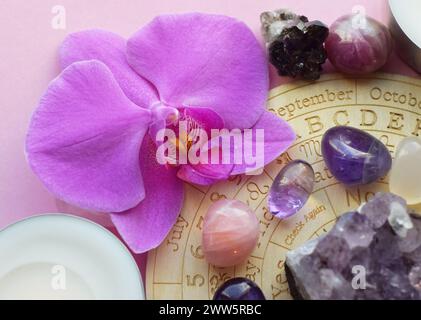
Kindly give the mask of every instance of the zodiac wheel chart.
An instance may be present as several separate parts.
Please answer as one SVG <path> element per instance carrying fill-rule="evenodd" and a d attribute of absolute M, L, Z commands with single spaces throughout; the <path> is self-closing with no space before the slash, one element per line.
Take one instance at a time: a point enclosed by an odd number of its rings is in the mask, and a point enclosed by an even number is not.
<path fill-rule="evenodd" d="M 219 286 L 229 279 L 235 277 L 246 277 L 256 282 L 262 289 L 267 299 L 291 299 L 284 269 L 286 253 L 307 241 L 328 232 L 340 214 L 354 210 L 377 192 L 388 191 L 388 176 L 368 186 L 349 188 L 337 182 L 325 165 L 321 152 L 321 139 L 325 130 L 337 125 L 347 125 L 359 128 L 377 137 L 386 145 L 393 156 L 397 145 L 403 137 L 421 135 L 421 81 L 413 78 L 387 74 L 376 74 L 365 77 L 352 78 L 336 74 L 322 76 L 317 82 L 295 82 L 278 87 L 270 91 L 267 109 L 289 122 L 297 134 L 297 138 L 289 150 L 267 166 L 261 174 L 233 176 L 227 181 L 208 187 L 185 184 L 186 195 L 183 208 L 174 227 L 160 246 L 148 254 L 146 278 L 147 299 L 211 299 Z M 237 199 L 246 203 L 253 209 L 260 223 L 260 236 L 255 250 L 243 264 L 227 268 L 218 268 L 207 263 L 202 252 L 202 237 L 203 219 L 212 202 L 224 199 Z M 307 203 L 296 215 L 284 220 L 279 220 L 268 211 L 267 196 L 273 180 L 284 165 L 295 159 L 304 159 L 312 165 L 315 173 L 315 187 Z"/>

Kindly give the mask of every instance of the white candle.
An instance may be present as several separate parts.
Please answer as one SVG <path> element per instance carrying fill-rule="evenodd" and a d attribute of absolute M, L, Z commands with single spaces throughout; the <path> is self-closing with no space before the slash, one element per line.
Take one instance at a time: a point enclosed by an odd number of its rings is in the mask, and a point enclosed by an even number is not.
<path fill-rule="evenodd" d="M 392 33 L 394 36 L 397 46 L 397 50 L 400 56 L 417 71 L 421 74 L 421 29 L 420 25 L 421 1 L 419 0 L 389 0 L 389 4 L 391 13 L 391 17 L 389 25 Z"/>
<path fill-rule="evenodd" d="M 29 218 L 10 226 L 0 232 L 0 299 L 144 299 L 144 292 L 141 276 L 135 261 L 125 246 L 111 232 L 96 224 L 84 219 L 62 214 L 52 214 Z"/>

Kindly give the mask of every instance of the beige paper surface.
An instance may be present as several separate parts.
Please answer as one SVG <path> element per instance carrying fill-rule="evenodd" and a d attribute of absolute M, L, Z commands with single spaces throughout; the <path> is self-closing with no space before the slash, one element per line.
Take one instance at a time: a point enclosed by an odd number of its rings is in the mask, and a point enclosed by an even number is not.
<path fill-rule="evenodd" d="M 296 82 L 273 89 L 269 94 L 268 109 L 288 121 L 297 132 L 297 139 L 289 150 L 265 168 L 264 173 L 258 176 L 237 176 L 226 182 L 209 187 L 186 186 L 185 204 L 177 223 L 161 246 L 149 253 L 146 278 L 147 299 L 212 299 L 215 290 L 225 281 L 233 277 L 247 277 L 261 286 L 267 299 L 290 299 L 284 271 L 285 256 L 286 252 L 328 231 L 334 223 L 338 215 L 356 208 L 377 191 L 388 191 L 387 177 L 371 185 L 355 188 L 347 188 L 337 182 L 327 170 L 321 155 L 320 144 L 324 131 L 335 125 L 350 125 L 364 130 L 379 138 L 386 145 L 393 155 L 397 144 L 403 137 L 421 135 L 421 80 L 394 75 L 377 74 L 362 78 L 347 78 L 341 75 L 325 75 L 316 83 Z M 260 238 L 256 249 L 244 264 L 229 268 L 215 268 L 205 261 L 201 248 L 201 233 L 204 216 L 210 203 L 222 198 L 234 198 L 248 203 L 254 210 L 260 222 Z M 313 165 L 316 176 L 315 189 L 308 202 L 302 210 L 294 216 L 284 221 L 275 218 L 267 211 L 267 194 L 274 178 L 283 166 L 292 159 L 304 159 Z"/>

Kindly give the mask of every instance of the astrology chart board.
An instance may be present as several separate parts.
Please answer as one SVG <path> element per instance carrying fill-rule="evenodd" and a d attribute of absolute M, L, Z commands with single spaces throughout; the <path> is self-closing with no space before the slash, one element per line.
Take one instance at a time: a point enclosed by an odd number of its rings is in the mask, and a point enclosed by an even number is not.
<path fill-rule="evenodd" d="M 328 232 L 340 214 L 355 209 L 378 191 L 388 191 L 388 176 L 370 185 L 350 188 L 338 183 L 326 167 L 321 154 L 321 140 L 325 131 L 334 125 L 349 125 L 366 131 L 380 139 L 388 148 L 393 156 L 397 145 L 403 137 L 421 135 L 421 80 L 396 75 L 376 74 L 359 78 L 349 78 L 335 74 L 324 76 L 316 82 L 295 82 L 272 89 L 268 99 L 268 109 L 289 122 L 298 136 L 289 150 L 267 166 L 261 175 L 234 176 L 228 181 L 208 187 L 185 185 L 186 193 L 184 207 L 175 225 L 163 243 L 148 255 L 146 279 L 147 299 L 211 299 L 219 286 L 229 279 L 235 277 L 246 277 L 256 282 L 262 289 L 267 299 L 291 299 L 284 269 L 286 253 L 307 241 Z M 243 264 L 227 268 L 218 268 L 207 263 L 203 254 L 201 242 L 204 215 L 212 203 L 223 198 L 241 200 L 252 208 L 260 222 L 260 236 L 255 250 Z M 279 220 L 268 211 L 267 200 L 268 193 L 274 179 L 283 166 L 293 159 L 304 159 L 312 165 L 315 173 L 315 187 L 306 205 L 295 215 L 285 220 Z"/>

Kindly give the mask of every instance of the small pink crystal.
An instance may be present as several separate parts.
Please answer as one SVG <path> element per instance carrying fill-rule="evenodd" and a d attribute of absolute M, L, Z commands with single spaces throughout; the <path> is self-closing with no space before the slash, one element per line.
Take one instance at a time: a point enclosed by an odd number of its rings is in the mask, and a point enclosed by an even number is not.
<path fill-rule="evenodd" d="M 247 205 L 240 201 L 236 200 L 220 200 L 211 205 L 204 219 L 203 232 L 203 251 L 208 262 L 216 266 L 225 267 L 236 265 L 243 262 L 251 253 L 257 244 L 259 234 L 259 222 L 254 213 Z"/>

